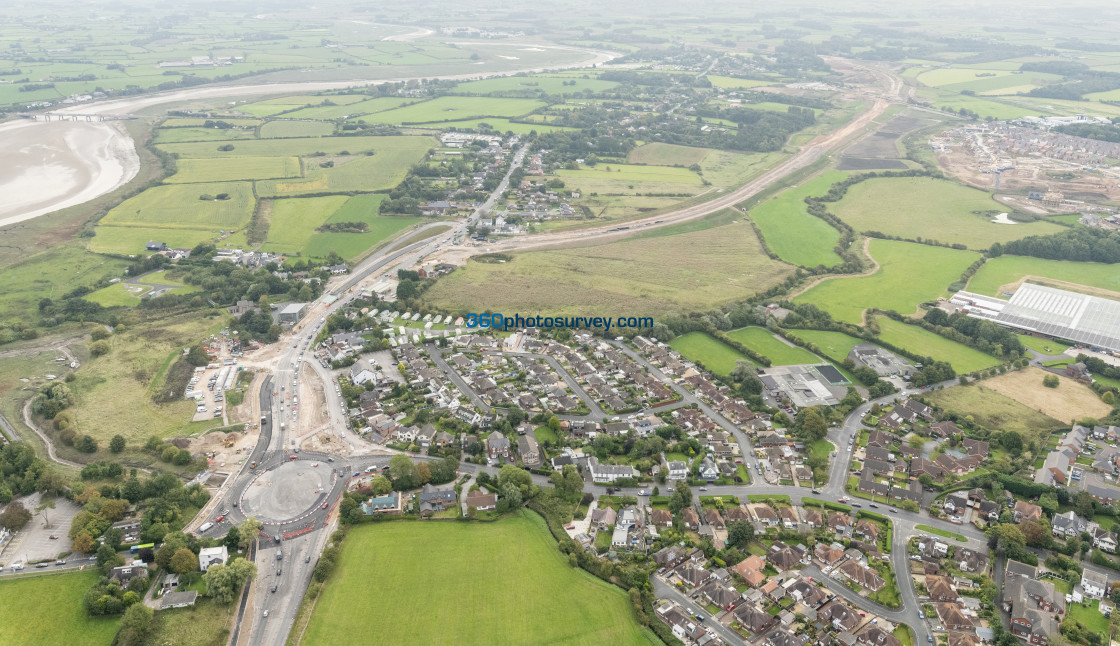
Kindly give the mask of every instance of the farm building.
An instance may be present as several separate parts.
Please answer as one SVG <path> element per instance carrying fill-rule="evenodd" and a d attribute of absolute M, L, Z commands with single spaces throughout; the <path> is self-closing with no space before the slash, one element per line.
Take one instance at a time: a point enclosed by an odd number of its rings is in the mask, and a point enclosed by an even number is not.
<path fill-rule="evenodd" d="M 1009 300 L 959 291 L 952 299 L 953 303 L 961 306 L 969 316 L 990 320 L 1011 328 L 1041 334 L 1111 351 L 1120 351 L 1120 302 L 1035 284 L 1024 283 Z"/>

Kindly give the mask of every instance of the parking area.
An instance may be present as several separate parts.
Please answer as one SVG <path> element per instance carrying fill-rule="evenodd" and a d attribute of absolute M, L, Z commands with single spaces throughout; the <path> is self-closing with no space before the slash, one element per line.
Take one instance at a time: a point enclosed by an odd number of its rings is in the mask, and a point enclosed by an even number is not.
<path fill-rule="evenodd" d="M 81 508 L 77 505 L 63 498 L 55 498 L 52 506 L 36 511 L 42 502 L 38 493 L 19 500 L 35 514 L 26 527 L 13 535 L 12 539 L 0 554 L 0 562 L 6 567 L 15 562 L 32 562 L 45 559 L 56 559 L 60 554 L 72 551 L 72 542 L 68 536 L 71 521 Z"/>
<path fill-rule="evenodd" d="M 237 368 L 230 359 L 228 363 L 218 364 L 213 363 L 206 367 L 196 371 L 189 384 L 185 396 L 190 399 L 195 399 L 197 403 L 196 413 L 192 421 L 202 421 L 222 417 L 225 409 L 224 392 L 235 386 L 238 374 Z"/>

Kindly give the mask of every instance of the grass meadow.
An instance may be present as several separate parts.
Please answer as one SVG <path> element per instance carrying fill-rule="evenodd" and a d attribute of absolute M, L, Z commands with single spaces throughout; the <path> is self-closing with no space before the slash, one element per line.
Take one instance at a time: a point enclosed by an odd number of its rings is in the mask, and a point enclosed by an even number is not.
<path fill-rule="evenodd" d="M 437 144 L 435 139 L 428 137 L 400 136 L 368 137 L 355 136 L 350 137 L 295 138 L 285 139 L 266 139 L 228 142 L 235 147 L 229 151 L 218 151 L 219 142 L 186 143 L 163 145 L 159 147 L 169 153 L 176 153 L 182 158 L 247 157 L 308 156 L 317 154 L 336 155 L 344 151 L 356 155 L 371 151 L 377 154 L 388 153 L 400 149 L 412 149 L 422 145 L 424 150 Z"/>
<path fill-rule="evenodd" d="M 323 119 L 331 120 L 374 113 L 399 107 L 404 104 L 415 100 L 398 97 L 378 97 L 354 103 L 330 106 L 318 106 L 306 108 L 285 114 L 284 118 Z"/>
<path fill-rule="evenodd" d="M 299 177 L 301 173 L 299 158 L 290 156 L 278 157 L 240 157 L 218 158 L 200 158 L 182 159 L 177 162 L 177 172 L 165 181 L 172 183 L 186 183 L 215 182 Z"/>
<path fill-rule="evenodd" d="M 630 152 L 628 161 L 633 164 L 660 165 L 670 166 L 674 165 L 687 166 L 700 163 L 711 153 L 713 149 L 692 147 L 663 143 L 649 143 L 638 147 Z"/>
<path fill-rule="evenodd" d="M 75 242 L 53 247 L 46 251 L 33 255 L 18 263 L 4 268 L 4 287 L 0 291 L 0 318 L 22 319 L 30 323 L 32 318 L 38 315 L 38 302 L 43 298 L 58 298 L 77 287 L 93 284 L 102 278 L 121 277 L 128 261 L 106 257 L 91 253 Z"/>
<path fill-rule="evenodd" d="M 274 120 L 266 123 L 260 128 L 260 138 L 324 137 L 334 134 L 335 128 L 334 123 L 323 121 Z"/>
<path fill-rule="evenodd" d="M 1048 388 L 1043 385 L 1043 379 L 1048 373 L 1037 367 L 1031 367 L 1026 369 L 1008 373 L 982 382 L 986 387 L 1058 420 L 1072 420 L 1087 417 L 1102 417 L 1108 414 L 1112 408 L 1087 386 L 1075 380 L 1060 376 L 1058 388 Z"/>
<path fill-rule="evenodd" d="M 806 330 L 796 329 L 791 331 L 793 335 L 805 341 L 816 345 L 821 353 L 828 357 L 841 362 L 846 358 L 856 344 L 865 343 L 865 341 L 840 332 L 817 330 Z"/>
<path fill-rule="evenodd" d="M 316 233 L 315 229 L 325 223 L 328 217 L 336 211 L 348 200 L 348 196 L 324 196 L 319 197 L 282 199 L 274 201 L 272 214 L 268 234 L 262 250 L 267 252 L 294 255 L 301 253 L 310 240 Z"/>
<path fill-rule="evenodd" d="M 105 646 L 113 642 L 120 618 L 89 618 L 83 606 L 84 594 L 98 581 L 99 575 L 96 571 L 71 574 L 59 574 L 0 580 L 0 595 L 4 599 L 0 617 L 0 646 L 39 646 L 47 644 L 66 644 L 70 646 Z"/>
<path fill-rule="evenodd" d="M 992 215 L 977 215 L 975 211 L 1005 212 L 1007 208 L 991 198 L 987 192 L 945 180 L 925 177 L 870 179 L 851 186 L 844 198 L 837 203 L 829 205 L 832 212 L 858 231 L 877 231 L 889 235 L 912 239 L 936 240 L 945 243 L 966 245 L 969 249 L 986 249 L 996 242 L 1004 242 L 1032 235 L 1047 235 L 1064 230 L 1060 226 L 1042 221 L 1009 225 L 991 222 Z"/>
<path fill-rule="evenodd" d="M 394 236 L 403 230 L 422 221 L 422 218 L 377 215 L 379 207 L 384 195 L 359 195 L 350 198 L 332 214 L 327 218 L 326 223 L 341 222 L 366 222 L 371 229 L 365 233 L 342 233 L 326 232 L 316 233 L 305 246 L 303 250 L 304 255 L 317 258 L 326 257 L 331 251 L 335 251 L 344 258 L 351 259 L 360 255 L 368 249 Z"/>
<path fill-rule="evenodd" d="M 167 185 L 155 186 L 125 201 L 113 209 L 100 221 L 99 225 L 118 226 L 156 226 L 170 228 L 197 229 L 211 231 L 235 229 L 245 225 L 251 217 L 255 203 L 251 184 L 247 182 L 214 182 L 185 185 Z M 214 196 L 226 192 L 230 197 L 225 200 L 200 200 L 201 195 Z"/>
<path fill-rule="evenodd" d="M 669 345 L 689 360 L 700 363 L 708 369 L 718 374 L 726 376 L 735 368 L 737 361 L 743 360 L 751 361 L 746 357 L 733 348 L 702 332 L 693 332 L 673 338 Z"/>
<path fill-rule="evenodd" d="M 886 317 L 881 316 L 876 319 L 881 329 L 880 338 L 887 342 L 923 356 L 931 356 L 935 359 L 949 362 L 957 373 L 967 373 L 992 367 L 999 364 L 999 360 L 980 351 L 940 336 L 917 326 L 905 324 Z"/>
<path fill-rule="evenodd" d="M 932 392 L 927 395 L 933 405 L 963 415 L 972 415 L 977 423 L 987 428 L 1033 434 L 1048 432 L 1062 427 L 1063 423 L 1014 400 L 987 387 L 983 381 L 965 386 L 955 386 Z"/>
<path fill-rule="evenodd" d="M 380 643 L 452 643 L 464 646 L 497 644 L 648 645 L 659 643 L 655 636 L 635 623 L 626 592 L 569 566 L 539 516 L 526 512 L 491 523 L 397 522 L 353 527 L 345 542 L 337 571 L 325 586 L 311 616 L 301 643 L 311 646 L 350 643 L 357 634 L 377 635 Z M 427 612 L 428 619 L 418 620 L 417 611 L 438 602 L 439 612 Z"/>
<path fill-rule="evenodd" d="M 920 303 L 945 294 L 947 286 L 958 279 L 963 271 L 978 257 L 977 253 L 905 242 L 874 239 L 870 243 L 870 254 L 880 265 L 879 271 L 869 276 L 851 277 L 824 280 L 793 300 L 814 304 L 828 311 L 837 319 L 853 323 L 861 323 L 864 311 L 872 307 L 907 314 L 915 313 Z"/>
<path fill-rule="evenodd" d="M 783 280 L 791 268 L 766 256 L 750 225 L 742 221 L 673 235 L 642 237 L 578 248 L 516 253 L 511 262 L 495 264 L 473 262 L 441 279 L 425 293 L 428 301 L 452 311 L 476 311 L 480 307 L 508 313 L 544 313 L 653 315 L 673 311 L 694 311 L 758 293 Z"/>
<path fill-rule="evenodd" d="M 116 283 L 95 291 L 85 296 L 85 300 L 100 304 L 105 307 L 122 306 L 126 307 L 140 304 L 143 295 L 150 291 L 149 287 L 141 285 L 130 285 L 123 283 Z"/>
<path fill-rule="evenodd" d="M 414 124 L 464 120 L 473 118 L 496 117 L 516 117 L 524 115 L 545 106 L 544 102 L 531 99 L 445 96 L 369 115 L 364 118 L 367 122 L 393 124 Z"/>
<path fill-rule="evenodd" d="M 765 329 L 757 327 L 749 327 L 731 331 L 727 333 L 729 337 L 762 354 L 771 360 L 773 365 L 794 365 L 819 363 L 820 359 L 808 351 L 802 348 L 788 345 L 785 341 L 781 340 Z"/>
<path fill-rule="evenodd" d="M 1116 269 L 1115 265 L 1100 263 L 1051 260 L 1029 257 L 1004 255 L 990 260 L 973 276 L 968 285 L 967 290 L 979 294 L 998 296 L 1002 286 L 1017 282 L 1027 276 L 1034 276 L 1031 281 L 1046 284 L 1048 279 L 1116 292 L 1120 292 L 1120 273 Z M 1054 284 L 1068 289 L 1069 285 Z"/>
<path fill-rule="evenodd" d="M 759 204 L 750 210 L 749 215 L 758 226 L 770 249 L 782 259 L 795 264 L 810 267 L 821 265 L 830 266 L 838 264 L 843 261 L 833 250 L 839 240 L 840 233 L 826 222 L 807 213 L 804 197 L 825 194 L 833 183 L 840 181 L 847 177 L 847 173 L 840 171 L 828 171 L 800 185 L 782 192 L 776 196 Z"/>

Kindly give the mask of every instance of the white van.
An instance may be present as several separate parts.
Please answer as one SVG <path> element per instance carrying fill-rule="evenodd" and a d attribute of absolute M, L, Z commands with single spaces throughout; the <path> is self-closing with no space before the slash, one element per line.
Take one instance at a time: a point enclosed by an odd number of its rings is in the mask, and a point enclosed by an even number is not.
<path fill-rule="evenodd" d="M 202 524 L 199 528 L 199 533 L 205 533 L 213 527 L 213 522 L 207 522 Z"/>

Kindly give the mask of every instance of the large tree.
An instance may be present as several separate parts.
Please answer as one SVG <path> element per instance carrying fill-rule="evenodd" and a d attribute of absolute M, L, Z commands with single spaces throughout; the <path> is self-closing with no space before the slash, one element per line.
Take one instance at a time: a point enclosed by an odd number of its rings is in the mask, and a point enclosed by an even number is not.
<path fill-rule="evenodd" d="M 29 523 L 32 518 L 31 512 L 27 510 L 21 502 L 16 501 L 9 504 L 0 515 L 0 526 L 4 527 L 14 532 L 20 530 Z"/>
<path fill-rule="evenodd" d="M 173 572 L 179 574 L 185 574 L 199 570 L 199 563 L 197 555 L 189 549 L 185 547 L 177 550 L 172 556 L 169 562 L 169 569 Z"/>
<path fill-rule="evenodd" d="M 419 476 L 416 466 L 408 456 L 397 454 L 390 459 L 389 472 L 394 488 L 398 490 L 405 490 L 414 488 L 418 486 Z"/>
<path fill-rule="evenodd" d="M 753 539 L 755 531 L 753 525 L 748 521 L 742 520 L 732 522 L 728 526 L 728 533 L 727 544 L 737 547 L 743 548 Z"/>
<path fill-rule="evenodd" d="M 150 632 L 154 613 L 152 609 L 140 603 L 134 603 L 127 608 L 121 621 L 117 638 L 117 646 L 137 646 L 146 640 Z"/>
<path fill-rule="evenodd" d="M 248 517 L 239 527 L 239 547 L 244 550 L 247 549 L 258 536 L 262 527 L 261 522 L 252 517 Z"/>
<path fill-rule="evenodd" d="M 692 496 L 691 491 L 688 485 L 682 482 L 676 485 L 676 488 L 670 498 L 668 504 L 669 510 L 672 514 L 676 515 L 683 509 L 692 505 Z"/>

